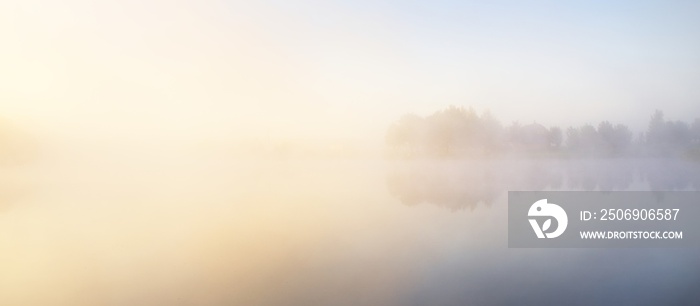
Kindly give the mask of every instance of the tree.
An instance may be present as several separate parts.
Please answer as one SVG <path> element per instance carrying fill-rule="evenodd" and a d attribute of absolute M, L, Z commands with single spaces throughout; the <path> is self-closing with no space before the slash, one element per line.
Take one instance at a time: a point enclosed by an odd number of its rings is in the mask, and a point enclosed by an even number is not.
<path fill-rule="evenodd" d="M 504 139 L 504 129 L 500 122 L 493 117 L 489 110 L 486 110 L 479 119 L 478 129 L 476 132 L 479 137 L 478 141 L 481 146 L 484 150 L 488 152 L 492 152 L 502 147 Z"/>
<path fill-rule="evenodd" d="M 692 124 L 681 121 L 665 121 L 663 112 L 657 109 L 651 117 L 647 131 L 636 140 L 633 147 L 633 133 L 627 126 L 620 124 L 614 125 L 608 121 L 602 121 L 595 127 L 589 124 L 578 127 L 569 127 L 565 133 L 558 127 L 547 128 L 537 123 L 522 125 L 516 121 L 505 129 L 488 110 L 480 116 L 471 108 L 451 106 L 426 117 L 411 114 L 402 116 L 398 121 L 390 126 L 386 135 L 386 144 L 395 151 L 410 156 L 426 154 L 436 156 L 453 156 L 501 152 L 508 149 L 512 151 L 530 153 L 548 151 L 561 151 L 563 146 L 571 155 L 598 156 L 620 156 L 635 151 L 641 151 L 653 155 L 662 155 L 686 153 L 690 150 L 700 151 L 700 119 L 696 119 Z"/>
<path fill-rule="evenodd" d="M 385 139 L 386 143 L 392 147 L 397 152 L 403 152 L 410 156 L 415 154 L 422 146 L 422 142 L 424 131 L 424 119 L 414 114 L 408 114 L 401 117 L 397 123 L 392 124 L 387 132 Z"/>
<path fill-rule="evenodd" d="M 646 136 L 646 141 L 647 145 L 655 146 L 662 145 L 666 131 L 666 127 L 664 119 L 664 115 L 662 111 L 656 110 L 651 118 Z"/>
<path fill-rule="evenodd" d="M 615 131 L 613 125 L 607 121 L 602 121 L 598 126 L 597 133 L 599 138 L 597 143 L 599 152 L 606 154 L 604 155 L 609 155 L 613 154 L 615 143 Z"/>
<path fill-rule="evenodd" d="M 621 124 L 617 124 L 614 129 L 612 141 L 612 148 L 614 153 L 618 155 L 624 153 L 628 151 L 631 145 L 633 134 L 631 130 L 626 126 Z"/>
<path fill-rule="evenodd" d="M 681 121 L 677 121 L 673 122 L 670 121 L 666 123 L 667 137 L 668 137 L 666 141 L 670 146 L 677 148 L 683 148 L 687 147 L 690 143 L 691 139 L 691 133 L 690 128 L 687 123 Z"/>
<path fill-rule="evenodd" d="M 548 135 L 548 139 L 549 147 L 553 149 L 559 149 L 561 146 L 563 140 L 563 136 L 562 131 L 559 127 L 550 127 Z"/>
<path fill-rule="evenodd" d="M 693 122 L 690 128 L 691 139 L 691 143 L 696 146 L 700 145 L 700 118 L 696 118 Z"/>
<path fill-rule="evenodd" d="M 600 147 L 599 143 L 600 139 L 597 130 L 591 124 L 586 124 L 580 128 L 579 137 L 580 143 L 579 149 L 581 153 L 588 155 L 596 155 Z"/>
<path fill-rule="evenodd" d="M 566 146 L 569 151 L 577 150 L 580 146 L 580 134 L 579 129 L 572 127 L 567 128 Z"/>

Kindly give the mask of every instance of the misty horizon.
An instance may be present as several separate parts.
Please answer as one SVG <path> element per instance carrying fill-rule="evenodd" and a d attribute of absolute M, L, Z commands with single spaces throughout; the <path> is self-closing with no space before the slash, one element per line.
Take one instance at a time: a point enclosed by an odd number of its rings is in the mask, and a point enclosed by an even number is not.
<path fill-rule="evenodd" d="M 336 0 L 322 5 L 225 1 L 216 3 L 144 3 L 140 1 L 101 2 L 88 5 L 73 0 L 62 4 L 35 0 L 25 6 L 10 2 L 0 5 L 0 17 L 8 26 L 2 27 L 5 46 L 0 53 L 0 63 L 6 72 L 0 97 L 0 115 L 34 134 L 68 138 L 100 139 L 106 136 L 130 139 L 218 140 L 255 139 L 331 139 L 335 137 L 366 140 L 384 132 L 388 123 L 405 113 L 428 114 L 451 105 L 470 105 L 480 112 L 490 110 L 504 122 L 536 122 L 549 126 L 577 126 L 604 120 L 623 123 L 635 132 L 645 129 L 648 115 L 661 108 L 669 118 L 689 122 L 700 113 L 699 71 L 700 39 L 693 29 L 700 29 L 697 4 L 686 3 L 669 6 L 660 2 L 613 4 L 555 5 L 440 2 L 430 6 L 417 3 L 398 5 L 361 1 L 351 5 Z"/>
<path fill-rule="evenodd" d="M 514 211 L 508 191 L 580 195 L 579 191 L 607 195 L 643 190 L 648 199 L 700 191 L 700 2 L 634 1 L 551 2 L 434 0 L 430 1 L 331 0 L 327 1 L 25 0 L 0 3 L 0 306 L 232 306 L 370 305 L 375 306 L 478 305 L 697 305 L 700 300 L 700 248 L 655 248 L 700 242 L 689 225 L 683 239 L 630 250 L 612 240 L 609 248 L 511 248 L 510 238 L 521 234 L 535 240 L 581 215 L 562 206 L 551 215 L 556 202 L 522 200 Z M 700 210 L 688 204 L 679 215 L 685 225 L 700 217 Z M 570 221 L 568 233 L 556 239 L 574 237 L 577 223 Z M 661 213 L 645 209 L 646 219 Z M 648 219 L 645 227 L 662 224 Z"/>

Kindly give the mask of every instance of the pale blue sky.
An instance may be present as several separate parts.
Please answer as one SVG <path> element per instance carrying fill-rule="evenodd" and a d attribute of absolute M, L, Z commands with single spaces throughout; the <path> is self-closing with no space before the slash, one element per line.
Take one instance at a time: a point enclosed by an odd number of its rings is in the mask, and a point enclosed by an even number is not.
<path fill-rule="evenodd" d="M 521 1 L 367 1 L 335 2 L 319 6 L 314 3 L 304 4 L 276 1 L 275 5 L 303 18 L 315 29 L 341 28 L 373 41 L 377 40 L 401 62 L 411 88 L 416 94 L 383 104 L 380 112 L 409 111 L 428 113 L 448 104 L 472 105 L 479 109 L 489 108 L 502 120 L 539 121 L 552 124 L 578 124 L 606 119 L 620 121 L 643 128 L 650 113 L 657 108 L 664 109 L 670 118 L 690 120 L 700 113 L 700 2 L 638 1 L 529 2 Z"/>
<path fill-rule="evenodd" d="M 472 106 L 481 111 L 488 109 L 504 123 L 537 121 L 546 125 L 577 125 L 605 120 L 625 123 L 640 131 L 656 108 L 664 110 L 671 119 L 690 120 L 700 115 L 700 4 L 691 2 L 605 1 L 552 2 L 496 1 L 245 1 L 67 1 L 29 0 L 0 3 L 0 33 L 4 38 L 0 50 L 0 64 L 5 72 L 0 90 L 0 111 L 3 116 L 56 133 L 168 138 L 344 138 L 381 139 L 388 124 L 406 112 L 426 115 L 450 105 Z"/>

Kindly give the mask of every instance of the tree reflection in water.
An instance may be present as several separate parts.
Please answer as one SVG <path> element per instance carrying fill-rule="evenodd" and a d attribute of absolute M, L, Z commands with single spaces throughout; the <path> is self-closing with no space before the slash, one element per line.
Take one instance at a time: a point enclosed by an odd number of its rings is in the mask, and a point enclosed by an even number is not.
<path fill-rule="evenodd" d="M 676 159 L 591 159 L 589 160 L 479 160 L 475 161 L 453 160 L 441 160 L 405 161 L 393 163 L 389 168 L 386 182 L 390 194 L 408 206 L 427 203 L 453 210 L 474 209 L 480 204 L 490 207 L 497 198 L 508 191 L 576 190 L 593 191 L 640 190 L 665 191 L 674 190 L 700 190 L 700 163 Z"/>

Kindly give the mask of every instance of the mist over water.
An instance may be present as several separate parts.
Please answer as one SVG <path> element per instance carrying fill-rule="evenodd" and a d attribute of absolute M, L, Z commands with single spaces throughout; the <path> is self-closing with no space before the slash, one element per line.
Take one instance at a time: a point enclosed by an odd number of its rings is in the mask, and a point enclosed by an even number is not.
<path fill-rule="evenodd" d="M 611 304 L 626 303 L 645 305 L 686 302 L 698 299 L 694 285 L 700 281 L 697 249 L 585 250 L 507 249 L 507 190 L 698 190 L 698 163 L 674 159 L 507 159 L 499 160 L 269 159 L 214 158 L 211 154 L 185 151 L 99 148 L 89 147 L 54 149 L 55 154 L 3 171 L 3 193 L 0 226 L 1 300 L 13 305 L 191 305 L 195 304 L 304 305 L 311 303 L 342 305 L 506 304 L 517 303 Z"/>
<path fill-rule="evenodd" d="M 25 0 L 0 3 L 0 306 L 193 305 L 698 305 L 699 249 L 507 249 L 507 190 L 698 190 L 700 186 L 700 68 L 700 5 L 654 1 L 547 3 L 443 1 L 404 2 L 352 1 L 139 1 Z"/>

